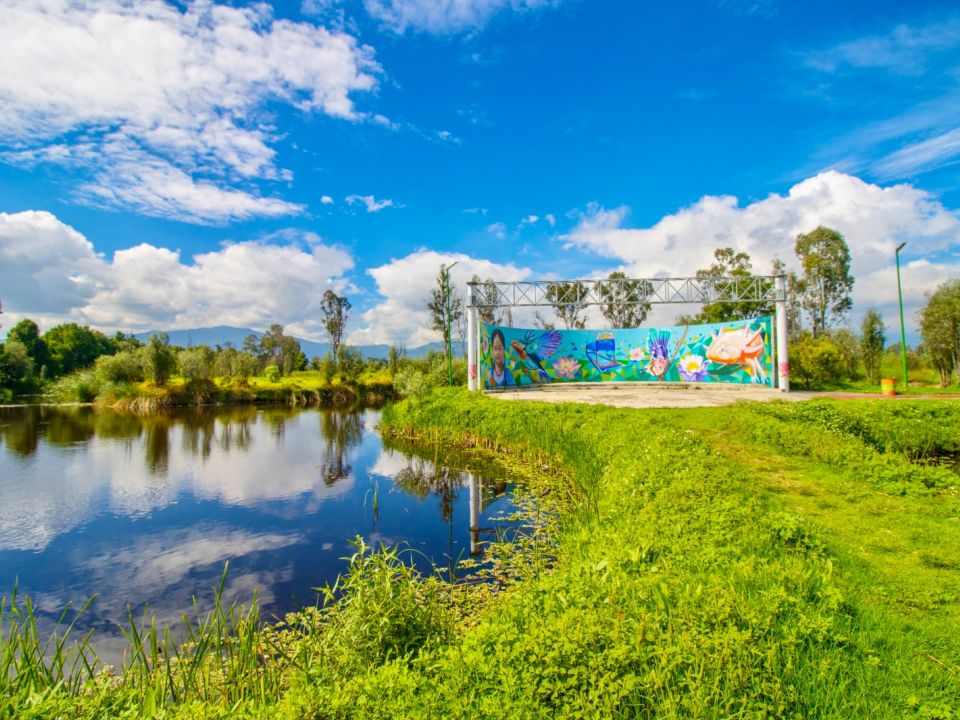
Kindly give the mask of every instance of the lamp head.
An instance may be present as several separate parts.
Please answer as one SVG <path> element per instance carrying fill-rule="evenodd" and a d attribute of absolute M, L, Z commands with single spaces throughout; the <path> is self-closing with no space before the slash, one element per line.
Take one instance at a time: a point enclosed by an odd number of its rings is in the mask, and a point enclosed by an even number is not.
<path fill-rule="evenodd" d="M 896 247 L 895 252 L 895 253 L 899 253 L 905 246 L 907 242 L 902 242 Z"/>

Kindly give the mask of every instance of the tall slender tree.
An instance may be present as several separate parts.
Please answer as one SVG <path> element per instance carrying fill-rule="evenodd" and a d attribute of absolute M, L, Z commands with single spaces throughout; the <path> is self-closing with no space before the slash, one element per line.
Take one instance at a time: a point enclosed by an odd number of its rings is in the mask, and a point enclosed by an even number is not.
<path fill-rule="evenodd" d="M 324 326 L 330 338 L 332 347 L 332 357 L 339 358 L 339 350 L 345 330 L 350 310 L 352 306 L 346 296 L 340 296 L 331 290 L 327 290 L 324 294 L 321 303 L 321 310 L 324 315 Z"/>
<path fill-rule="evenodd" d="M 861 353 L 867 378 L 874 383 L 879 383 L 881 363 L 885 343 L 884 324 L 880 313 L 874 308 L 870 308 L 864 315 L 861 325 Z"/>
<path fill-rule="evenodd" d="M 714 249 L 714 262 L 707 268 L 696 270 L 696 277 L 706 284 L 711 283 L 715 294 L 715 301 L 703 305 L 699 312 L 691 316 L 681 316 L 677 322 L 684 324 L 718 323 L 772 314 L 773 310 L 773 303 L 748 302 L 737 300 L 737 278 L 749 278 L 752 274 L 752 259 L 748 253 L 735 251 L 731 246 Z"/>
<path fill-rule="evenodd" d="M 427 305 L 432 317 L 432 328 L 442 333 L 445 344 L 445 352 L 449 350 L 452 333 L 463 316 L 463 300 L 459 293 L 453 292 L 450 280 L 449 268 L 442 264 Z"/>
<path fill-rule="evenodd" d="M 796 254 L 801 263 L 802 273 L 800 284 L 801 305 L 810 318 L 812 334 L 816 337 L 841 320 L 852 307 L 851 294 L 855 279 L 850 275 L 851 258 L 849 249 L 842 235 L 835 230 L 821 226 L 809 233 L 798 235 L 795 245 Z"/>
<path fill-rule="evenodd" d="M 960 382 L 960 280 L 950 280 L 940 285 L 928 299 L 927 304 L 919 311 L 919 317 L 924 348 L 938 372 L 941 385 L 946 386 L 950 384 L 951 374 L 956 373 Z"/>

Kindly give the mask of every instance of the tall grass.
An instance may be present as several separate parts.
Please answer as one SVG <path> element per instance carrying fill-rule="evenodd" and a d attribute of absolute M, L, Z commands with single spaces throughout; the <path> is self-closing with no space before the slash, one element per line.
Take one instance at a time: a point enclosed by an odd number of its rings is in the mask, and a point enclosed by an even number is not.
<path fill-rule="evenodd" d="M 86 682 L 93 678 L 100 662 L 90 643 L 93 629 L 78 638 L 74 630 L 77 621 L 97 598 L 92 596 L 77 612 L 68 604 L 61 613 L 51 634 L 44 637 L 39 630 L 36 612 L 32 599 L 28 596 L 20 596 L 16 582 L 11 595 L 0 597 L 0 693 L 12 695 L 32 694 L 53 687 L 61 687 L 72 693 L 79 692 Z"/>

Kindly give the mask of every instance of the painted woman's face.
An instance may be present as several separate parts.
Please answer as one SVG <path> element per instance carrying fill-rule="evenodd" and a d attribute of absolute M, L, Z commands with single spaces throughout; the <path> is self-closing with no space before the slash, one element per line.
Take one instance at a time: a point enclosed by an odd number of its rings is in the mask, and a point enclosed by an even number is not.
<path fill-rule="evenodd" d="M 493 336 L 492 345 L 492 353 L 494 366 L 498 374 L 503 371 L 505 356 L 505 350 L 504 345 L 499 335 Z"/>

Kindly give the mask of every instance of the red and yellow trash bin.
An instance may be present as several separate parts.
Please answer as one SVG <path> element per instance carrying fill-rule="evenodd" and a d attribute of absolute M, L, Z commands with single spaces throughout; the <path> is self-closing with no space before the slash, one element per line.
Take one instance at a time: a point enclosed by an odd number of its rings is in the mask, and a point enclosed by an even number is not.
<path fill-rule="evenodd" d="M 881 378 L 881 394 L 885 396 L 892 396 L 896 395 L 896 391 L 895 386 L 896 381 L 895 378 Z"/>

